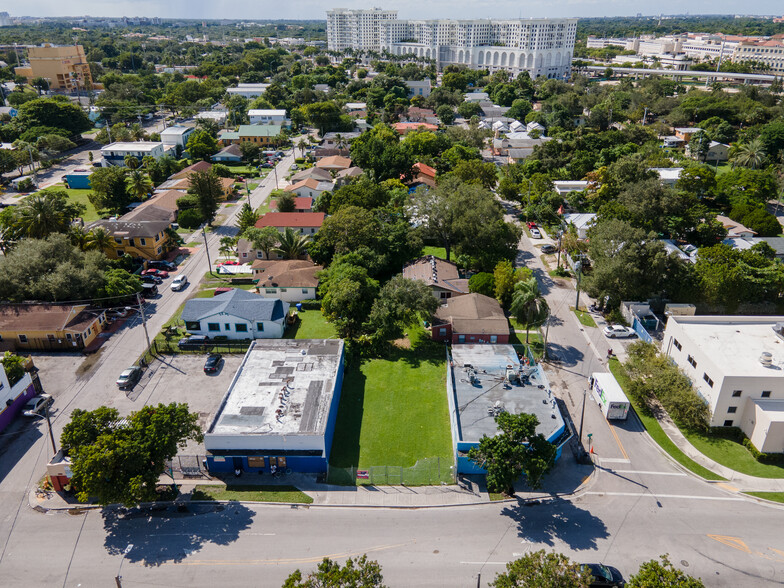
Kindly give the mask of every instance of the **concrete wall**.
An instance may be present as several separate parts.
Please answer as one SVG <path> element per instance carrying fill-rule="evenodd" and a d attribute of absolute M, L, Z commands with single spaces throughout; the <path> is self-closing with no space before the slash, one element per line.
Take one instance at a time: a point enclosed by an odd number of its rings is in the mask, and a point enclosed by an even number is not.
<path fill-rule="evenodd" d="M 26 372 L 23 376 L 14 386 L 10 386 L 4 372 L 0 366 L 0 410 L 0 431 L 4 430 L 16 417 L 21 411 L 25 403 L 35 395 L 35 391 L 30 374 Z"/>

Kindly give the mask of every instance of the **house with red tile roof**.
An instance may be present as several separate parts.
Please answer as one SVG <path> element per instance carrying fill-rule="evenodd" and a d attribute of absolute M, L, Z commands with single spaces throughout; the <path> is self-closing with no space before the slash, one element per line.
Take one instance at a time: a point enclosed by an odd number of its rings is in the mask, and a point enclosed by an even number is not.
<path fill-rule="evenodd" d="M 405 176 L 401 176 L 401 180 L 409 186 L 412 187 L 417 187 L 423 185 L 431 187 L 435 187 L 436 183 L 436 177 L 437 171 L 432 167 L 419 161 L 412 166 L 412 179 L 408 181 L 405 180 Z"/>
<path fill-rule="evenodd" d="M 261 217 L 255 224 L 256 228 L 261 228 L 269 226 L 275 227 L 278 231 L 284 232 L 286 228 L 290 228 L 296 232 L 306 235 L 314 235 L 321 227 L 325 218 L 325 213 L 317 212 L 294 212 L 290 213 L 274 212 L 270 212 Z"/>

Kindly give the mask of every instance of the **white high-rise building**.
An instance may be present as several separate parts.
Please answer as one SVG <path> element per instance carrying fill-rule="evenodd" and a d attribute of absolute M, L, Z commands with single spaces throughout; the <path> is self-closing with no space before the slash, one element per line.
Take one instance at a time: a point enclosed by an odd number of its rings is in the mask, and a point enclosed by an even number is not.
<path fill-rule="evenodd" d="M 341 51 L 348 49 L 376 51 L 380 51 L 380 23 L 384 20 L 397 20 L 397 10 L 384 10 L 379 8 L 365 9 L 351 9 L 337 8 L 327 12 L 327 24 L 328 50 Z"/>
<path fill-rule="evenodd" d="M 328 46 L 335 51 L 347 49 L 383 51 L 396 55 L 413 55 L 434 60 L 440 69 L 450 64 L 461 65 L 475 69 L 508 70 L 514 74 L 527 70 L 532 77 L 564 78 L 570 74 L 575 41 L 577 18 L 490 20 L 398 20 L 394 11 L 337 9 L 328 12 L 327 22 Z"/>

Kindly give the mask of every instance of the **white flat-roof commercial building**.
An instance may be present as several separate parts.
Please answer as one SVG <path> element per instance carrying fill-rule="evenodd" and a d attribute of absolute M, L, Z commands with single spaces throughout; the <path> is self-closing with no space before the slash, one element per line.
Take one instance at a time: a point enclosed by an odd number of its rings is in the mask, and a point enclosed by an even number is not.
<path fill-rule="evenodd" d="M 269 83 L 239 83 L 237 87 L 231 87 L 226 90 L 229 95 L 240 95 L 250 100 L 262 96 L 270 85 Z"/>
<path fill-rule="evenodd" d="M 151 156 L 158 160 L 165 152 L 165 148 L 162 142 L 141 142 L 118 142 L 112 143 L 101 148 L 101 154 L 104 160 L 111 165 L 124 166 L 124 157 L 130 154 L 140 160 L 146 156 Z"/>
<path fill-rule="evenodd" d="M 735 426 L 741 428 L 758 450 L 771 453 L 784 451 L 784 316 L 669 316 L 665 331 L 662 349 L 688 376 L 699 395 L 705 399 L 711 410 L 711 426 Z"/>
<path fill-rule="evenodd" d="M 344 373 L 344 346 L 342 340 L 332 339 L 301 340 L 279 339 L 252 342 L 206 433 L 204 441 L 209 469 L 213 472 L 252 471 L 270 471 L 270 465 L 302 472 L 325 472 L 330 453 Z"/>
<path fill-rule="evenodd" d="M 286 117 L 286 109 L 252 109 L 248 111 L 250 124 L 274 125 L 283 126 L 290 124 Z"/>
<path fill-rule="evenodd" d="M 185 150 L 188 139 L 195 129 L 194 127 L 188 127 L 180 125 L 177 125 L 168 127 L 160 132 L 161 141 L 165 147 L 174 147 L 178 146 Z"/>
<path fill-rule="evenodd" d="M 385 50 L 394 55 L 414 55 L 435 60 L 439 69 L 451 64 L 477 69 L 508 70 L 515 74 L 527 70 L 532 77 L 562 78 L 570 74 L 575 41 L 577 18 L 549 18 L 494 20 L 398 20 L 396 11 L 335 9 L 327 12 L 327 28 L 329 50 L 343 51 L 347 49 L 381 51 Z"/>

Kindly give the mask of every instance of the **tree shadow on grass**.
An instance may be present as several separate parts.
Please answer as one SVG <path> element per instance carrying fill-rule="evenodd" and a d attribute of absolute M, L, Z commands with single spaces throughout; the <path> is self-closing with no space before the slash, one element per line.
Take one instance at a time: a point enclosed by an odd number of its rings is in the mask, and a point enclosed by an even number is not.
<path fill-rule="evenodd" d="M 518 537 L 534 543 L 541 543 L 553 548 L 559 542 L 563 542 L 573 550 L 597 550 L 598 541 L 610 537 L 607 528 L 602 520 L 567 500 L 556 499 L 542 503 L 518 501 L 504 508 L 500 513 L 514 520 L 517 525 Z"/>
<path fill-rule="evenodd" d="M 107 533 L 104 544 L 109 555 L 121 556 L 129 545 L 134 545 L 125 557 L 128 561 L 148 566 L 159 566 L 166 563 L 180 562 L 193 552 L 201 549 L 204 544 L 228 545 L 236 541 L 242 531 L 250 527 L 255 513 L 236 501 L 225 504 L 186 504 L 175 506 L 156 506 L 151 508 L 107 509 L 103 511 L 104 529 Z"/>
<path fill-rule="evenodd" d="M 330 458 L 330 464 L 336 467 L 346 467 L 355 466 L 359 463 L 360 443 L 360 438 L 364 407 L 365 389 L 367 378 L 361 370 L 359 362 L 355 362 L 346 368 L 338 411 Z"/>

